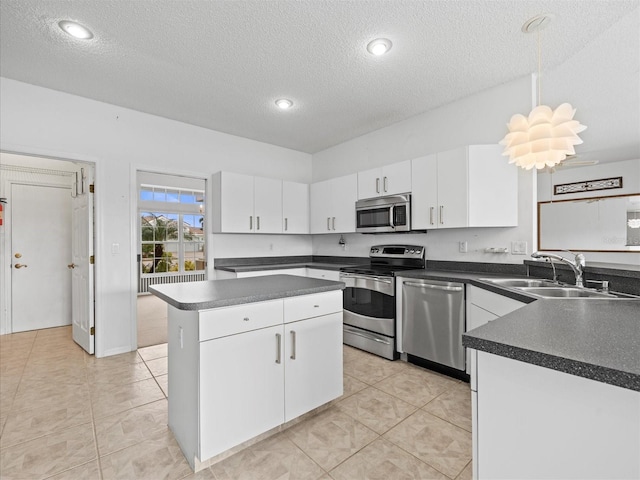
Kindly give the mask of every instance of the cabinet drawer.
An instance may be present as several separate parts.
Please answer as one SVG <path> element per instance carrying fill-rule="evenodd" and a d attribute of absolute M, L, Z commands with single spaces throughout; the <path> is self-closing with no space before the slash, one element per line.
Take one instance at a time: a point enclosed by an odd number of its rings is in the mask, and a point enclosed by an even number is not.
<path fill-rule="evenodd" d="M 296 321 L 301 319 L 314 317 L 342 311 L 343 299 L 342 290 L 326 292 L 316 294 L 285 298 L 284 301 L 284 323 Z"/>
<path fill-rule="evenodd" d="M 203 341 L 281 324 L 283 320 L 283 303 L 282 299 L 270 301 L 247 304 L 235 306 L 218 308 L 206 311 L 200 312 L 199 317 L 199 340 Z"/>
<path fill-rule="evenodd" d="M 339 281 L 339 277 L 340 273 L 339 271 L 319 269 L 307 268 L 307 276 L 311 278 L 323 279 L 335 281 Z"/>

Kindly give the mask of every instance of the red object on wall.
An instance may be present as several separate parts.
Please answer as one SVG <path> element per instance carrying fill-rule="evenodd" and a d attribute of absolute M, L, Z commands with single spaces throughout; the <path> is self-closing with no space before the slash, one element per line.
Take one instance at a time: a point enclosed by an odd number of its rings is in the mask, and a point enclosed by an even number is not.
<path fill-rule="evenodd" d="M 0 226 L 4 225 L 3 224 L 3 205 L 4 204 L 0 203 Z"/>

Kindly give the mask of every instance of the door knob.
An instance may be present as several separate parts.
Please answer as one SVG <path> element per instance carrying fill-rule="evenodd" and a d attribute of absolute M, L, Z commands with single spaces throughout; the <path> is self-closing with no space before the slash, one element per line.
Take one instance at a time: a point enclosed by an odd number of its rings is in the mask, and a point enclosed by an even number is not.
<path fill-rule="evenodd" d="M 70 264 L 69 264 L 66 266 L 70 269 L 74 269 L 76 266 L 76 264 L 72 263 Z"/>
<path fill-rule="evenodd" d="M 15 253 L 14 257 L 19 259 L 20 258 L 23 256 L 19 253 Z"/>
<path fill-rule="evenodd" d="M 18 263 L 13 266 L 17 269 L 24 268 L 22 267 L 26 268 L 29 266 L 25 264 L 22 264 Z"/>

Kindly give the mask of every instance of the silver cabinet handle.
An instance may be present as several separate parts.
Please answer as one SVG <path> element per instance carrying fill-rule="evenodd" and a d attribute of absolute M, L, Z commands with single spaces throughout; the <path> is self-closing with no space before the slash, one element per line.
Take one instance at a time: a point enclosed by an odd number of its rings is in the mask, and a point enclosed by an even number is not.
<path fill-rule="evenodd" d="M 253 216 L 250 216 L 250 230 L 253 230 Z"/>
<path fill-rule="evenodd" d="M 296 332 L 292 330 L 291 332 L 290 330 L 291 335 L 292 351 L 290 358 L 291 360 L 295 360 L 296 358 Z"/>
<path fill-rule="evenodd" d="M 387 192 L 388 188 L 388 178 L 385 176 L 383 180 L 383 186 L 384 192 Z"/>
<path fill-rule="evenodd" d="M 288 218 L 285 217 L 284 222 L 285 220 L 285 226 L 284 230 L 287 231 L 288 229 Z"/>
<path fill-rule="evenodd" d="M 379 193 L 380 193 L 380 179 L 378 178 L 376 178 L 376 192 Z"/>
<path fill-rule="evenodd" d="M 280 364 L 281 362 L 281 334 L 277 333 L 276 334 L 276 346 L 277 348 L 275 364 Z"/>
<path fill-rule="evenodd" d="M 434 223 L 434 213 L 435 207 L 431 206 L 433 207 L 430 207 L 430 225 L 433 225 Z"/>
<path fill-rule="evenodd" d="M 335 221 L 336 217 L 332 217 L 332 226 L 333 228 L 331 229 L 336 230 L 335 225 Z"/>
<path fill-rule="evenodd" d="M 257 226 L 257 230 L 260 230 L 260 217 L 258 216 L 256 216 Z"/>
<path fill-rule="evenodd" d="M 444 224 L 443 217 L 443 211 L 444 207 L 442 204 L 440 207 L 440 224 Z"/>
<path fill-rule="evenodd" d="M 327 217 L 327 230 L 331 230 L 330 225 L 330 217 Z"/>
<path fill-rule="evenodd" d="M 244 316 L 243 321 L 247 322 L 251 320 L 250 319 L 249 317 L 245 317 Z"/>

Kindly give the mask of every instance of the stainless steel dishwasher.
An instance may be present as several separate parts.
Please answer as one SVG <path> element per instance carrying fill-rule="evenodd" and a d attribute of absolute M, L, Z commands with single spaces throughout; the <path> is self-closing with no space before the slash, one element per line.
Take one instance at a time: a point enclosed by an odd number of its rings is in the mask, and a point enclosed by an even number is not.
<path fill-rule="evenodd" d="M 408 354 L 462 371 L 465 370 L 465 353 L 462 344 L 462 335 L 465 327 L 464 296 L 464 284 L 458 283 L 417 279 L 405 279 L 402 285 L 402 338 L 403 350 Z"/>

